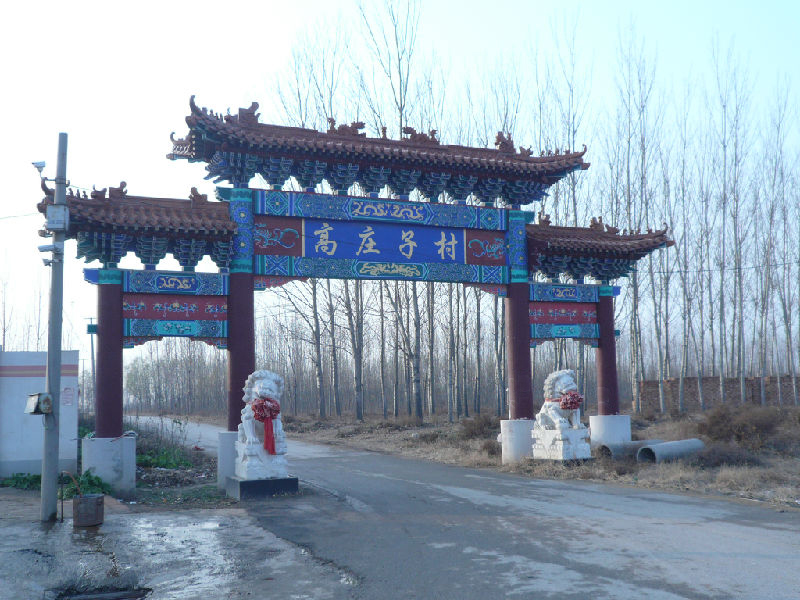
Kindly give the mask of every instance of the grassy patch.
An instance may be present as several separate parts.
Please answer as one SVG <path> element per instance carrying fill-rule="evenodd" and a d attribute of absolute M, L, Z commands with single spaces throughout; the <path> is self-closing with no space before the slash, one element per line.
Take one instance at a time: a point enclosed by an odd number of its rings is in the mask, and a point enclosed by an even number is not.
<path fill-rule="evenodd" d="M 41 487 L 41 475 L 37 474 L 19 473 L 14 473 L 11 477 L 0 479 L 0 487 L 8 487 L 25 490 L 39 490 Z"/>
<path fill-rule="evenodd" d="M 464 419 L 461 423 L 461 436 L 465 439 L 478 439 L 495 438 L 500 430 L 499 418 L 482 414 L 469 419 Z"/>
<path fill-rule="evenodd" d="M 153 449 L 143 452 L 137 452 L 136 459 L 137 466 L 150 468 L 155 467 L 170 469 L 176 469 L 194 466 L 189 457 L 189 453 L 185 448 L 172 446 Z"/>
<path fill-rule="evenodd" d="M 704 420 L 698 426 L 699 433 L 714 441 L 723 442 L 734 442 L 751 450 L 756 451 L 768 446 L 770 440 L 777 429 L 782 417 L 780 409 L 776 407 L 741 407 L 735 410 L 727 406 L 721 406 L 715 408 L 707 413 Z"/>
<path fill-rule="evenodd" d="M 715 468 L 725 466 L 755 466 L 762 465 L 763 461 L 753 452 L 736 444 L 729 442 L 712 442 L 707 444 L 706 448 L 695 456 L 687 459 L 688 464 L 703 468 Z"/>
<path fill-rule="evenodd" d="M 70 499 L 78 495 L 78 488 L 82 494 L 98 493 L 111 494 L 111 487 L 99 477 L 94 475 L 89 471 L 76 478 L 62 473 L 59 477 L 58 499 L 61 499 L 63 490 L 63 499 Z M 0 479 L 0 487 L 10 487 L 23 490 L 41 490 L 41 475 L 33 474 L 15 473 L 9 478 Z"/>
<path fill-rule="evenodd" d="M 205 484 L 179 488 L 137 488 L 137 503 L 152 506 L 190 508 L 217 508 L 236 504 L 235 500 L 226 496 L 224 490 L 219 490 L 215 484 Z"/>

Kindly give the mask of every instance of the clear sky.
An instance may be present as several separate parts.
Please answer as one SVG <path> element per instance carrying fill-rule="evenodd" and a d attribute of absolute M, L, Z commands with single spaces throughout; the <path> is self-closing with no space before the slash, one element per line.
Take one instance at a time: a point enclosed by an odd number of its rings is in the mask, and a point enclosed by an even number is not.
<path fill-rule="evenodd" d="M 18 318 L 27 310 L 37 291 L 47 292 L 50 278 L 37 250 L 42 217 L 32 214 L 42 195 L 32 161 L 47 160 L 46 176 L 54 176 L 58 131 L 69 133 L 68 179 L 80 187 L 107 187 L 125 180 L 131 194 L 184 198 L 193 185 L 210 192 L 202 165 L 168 161 L 165 156 L 171 149 L 169 134 L 184 135 L 189 96 L 196 93 L 199 104 L 221 111 L 260 101 L 263 121 L 277 122 L 275 80 L 287 62 L 298 34 L 314 22 L 353 23 L 358 19 L 353 1 L 186 2 L 165 0 L 158 2 L 7 2 L 0 10 L 0 104 L 4 121 L 0 151 L 0 176 L 4 192 L 0 200 L 0 282 L 5 281 Z M 466 72 L 503 57 L 517 61 L 518 69 L 526 69 L 526 48 L 536 42 L 543 53 L 555 52 L 549 32 L 577 21 L 578 49 L 592 73 L 590 102 L 593 114 L 601 112 L 612 92 L 619 32 L 633 25 L 657 60 L 659 76 L 667 88 L 684 83 L 687 72 L 699 78 L 708 75 L 713 39 L 726 49 L 731 43 L 749 71 L 756 101 L 773 88 L 778 76 L 790 77 L 794 87 L 800 66 L 800 1 L 774 1 L 532 1 L 424 0 L 419 40 L 421 54 L 433 50 L 448 70 Z M 84 318 L 96 315 L 94 288 L 83 282 L 73 243 L 68 244 L 65 278 L 65 339 L 85 351 Z M 798 117 L 795 88 L 794 116 Z"/>

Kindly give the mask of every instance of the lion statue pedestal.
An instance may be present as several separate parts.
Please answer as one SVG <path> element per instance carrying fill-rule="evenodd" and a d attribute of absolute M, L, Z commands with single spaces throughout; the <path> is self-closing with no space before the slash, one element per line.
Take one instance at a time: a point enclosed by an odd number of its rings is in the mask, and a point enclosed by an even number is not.
<path fill-rule="evenodd" d="M 536 417 L 531 435 L 533 443 L 533 458 L 551 460 L 579 460 L 591 458 L 591 450 L 589 442 L 589 430 L 580 421 L 580 406 L 583 398 L 578 394 L 574 371 L 570 370 L 552 372 L 544 382 L 544 403 Z"/>
<path fill-rule="evenodd" d="M 242 421 L 238 428 L 238 436 L 236 441 L 235 476 L 228 478 L 227 493 L 239 499 L 250 497 L 259 497 L 285 492 L 296 492 L 298 488 L 297 477 L 289 477 L 286 457 L 287 445 L 280 414 L 280 401 L 283 391 L 283 382 L 281 377 L 269 371 L 263 370 L 252 373 L 248 378 L 244 390 L 245 407 L 241 411 Z"/>

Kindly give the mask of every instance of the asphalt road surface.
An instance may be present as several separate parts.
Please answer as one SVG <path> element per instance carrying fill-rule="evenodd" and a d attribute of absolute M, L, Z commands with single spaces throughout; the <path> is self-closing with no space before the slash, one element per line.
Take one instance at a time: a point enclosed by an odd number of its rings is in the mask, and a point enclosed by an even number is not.
<path fill-rule="evenodd" d="M 569 598 L 658 599 L 695 598 L 800 599 L 800 510 L 781 510 L 753 503 L 726 501 L 582 482 L 556 482 L 304 443 L 289 440 L 289 470 L 301 479 L 301 495 L 241 504 L 261 527 L 306 550 L 317 559 L 350 576 L 352 598 L 410 599 Z M 186 442 L 210 446 L 219 428 L 200 426 L 191 430 Z"/>

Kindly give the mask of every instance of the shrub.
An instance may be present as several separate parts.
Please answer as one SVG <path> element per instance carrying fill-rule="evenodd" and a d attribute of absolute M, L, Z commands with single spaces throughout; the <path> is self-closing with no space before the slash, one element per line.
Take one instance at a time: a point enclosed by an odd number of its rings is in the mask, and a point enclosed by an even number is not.
<path fill-rule="evenodd" d="M 761 464 L 760 459 L 749 450 L 730 442 L 715 442 L 710 444 L 696 455 L 687 460 L 688 463 L 701 468 L 717 468 L 723 466 L 756 466 Z"/>
<path fill-rule="evenodd" d="M 61 475 L 61 483 L 66 483 L 63 488 L 59 489 L 58 496 L 61 499 L 69 499 L 77 495 L 80 488 L 80 494 L 91 494 L 96 493 L 111 494 L 111 488 L 109 484 L 104 481 L 98 476 L 92 474 L 90 469 L 79 476 L 76 481 L 72 476 Z M 63 491 L 63 498 L 62 497 L 62 489 Z"/>
<path fill-rule="evenodd" d="M 461 436 L 466 439 L 495 438 L 499 430 L 499 420 L 495 417 L 484 414 L 480 414 L 471 419 L 466 419 L 461 422 Z"/>
<path fill-rule="evenodd" d="M 488 456 L 492 457 L 501 456 L 502 448 L 500 443 L 493 439 L 487 439 L 482 443 L 481 449 L 486 452 Z"/>
<path fill-rule="evenodd" d="M 419 433 L 417 439 L 421 442 L 428 443 L 432 443 L 438 440 L 440 434 L 436 430 L 431 432 L 427 432 Z"/>
<path fill-rule="evenodd" d="M 744 447 L 753 450 L 758 450 L 764 447 L 780 422 L 781 414 L 779 409 L 772 407 L 743 407 L 734 412 L 726 406 L 720 406 L 714 408 L 705 415 L 705 420 L 697 425 L 699 433 L 708 437 L 713 441 L 724 442 L 734 441 Z"/>
<path fill-rule="evenodd" d="M 9 478 L 0 479 L 0 487 L 10 487 L 25 490 L 39 490 L 41 486 L 41 476 L 38 474 L 15 473 Z"/>

